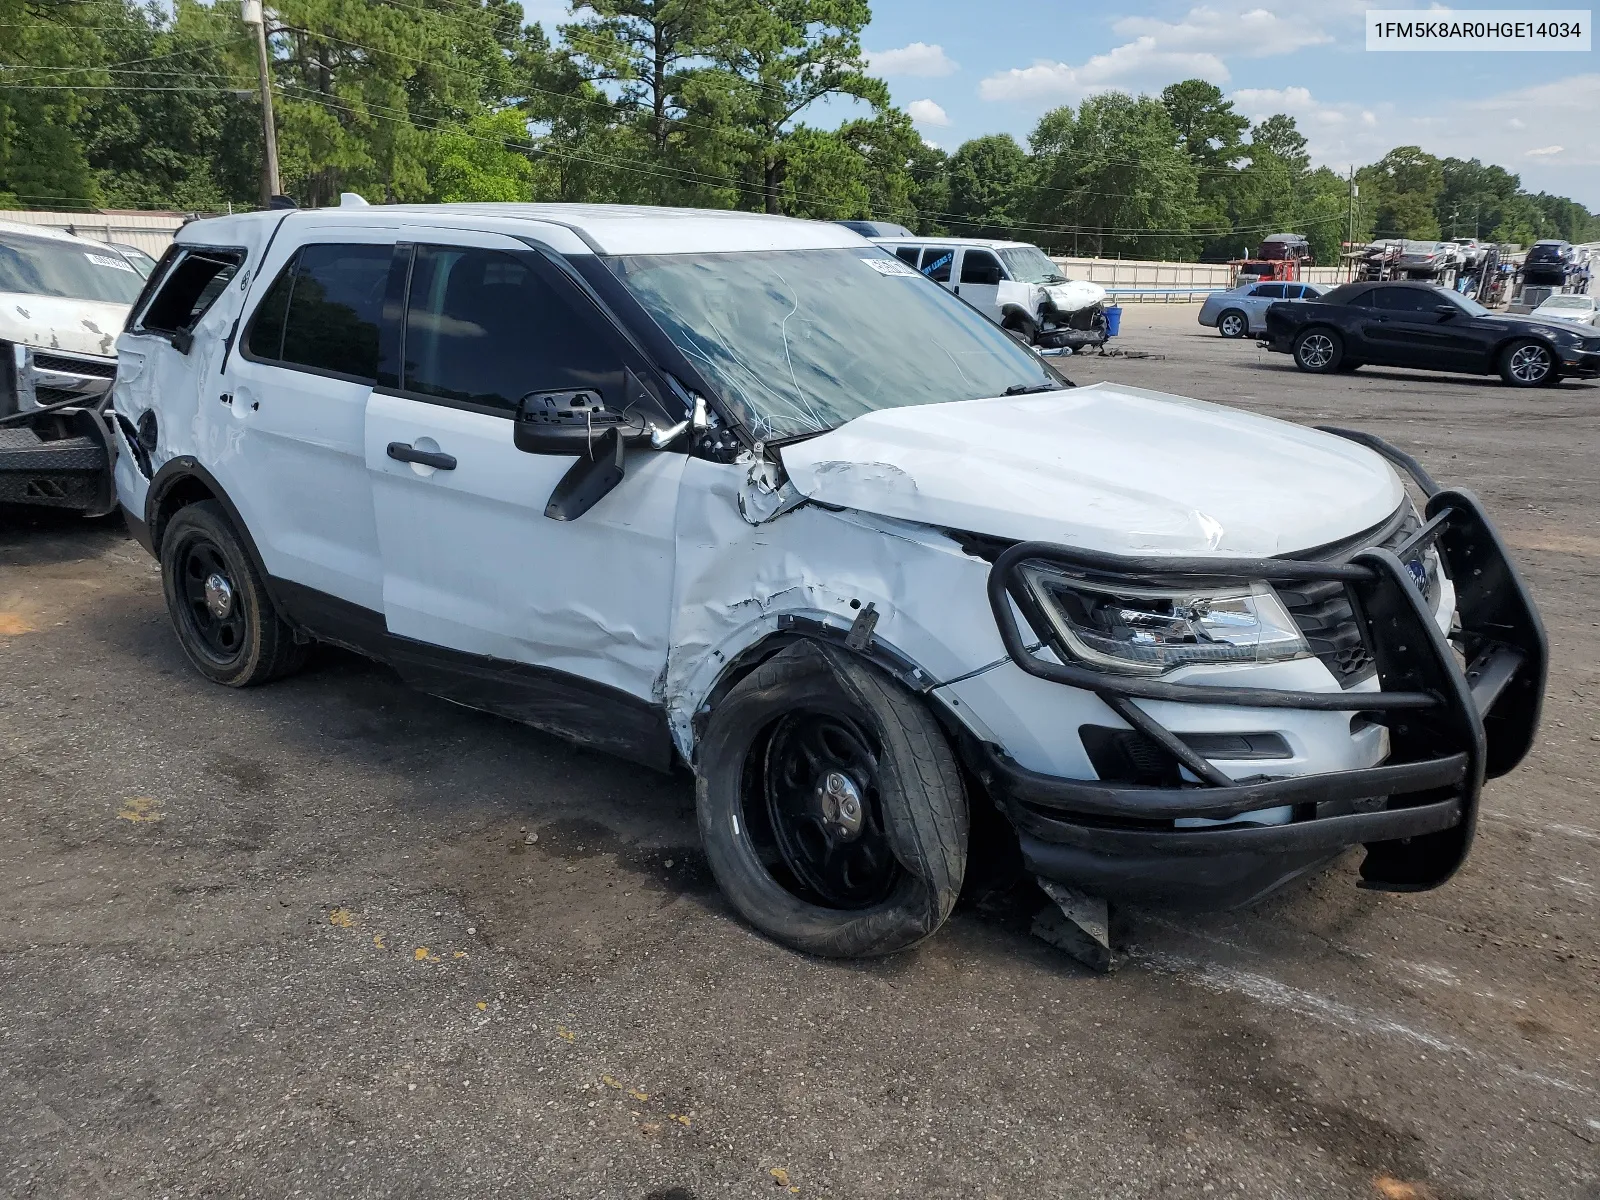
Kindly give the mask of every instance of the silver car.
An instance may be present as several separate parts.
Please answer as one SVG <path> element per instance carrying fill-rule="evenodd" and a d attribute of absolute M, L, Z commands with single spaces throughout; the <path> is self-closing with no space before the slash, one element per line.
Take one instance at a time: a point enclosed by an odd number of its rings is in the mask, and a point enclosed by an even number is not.
<path fill-rule="evenodd" d="M 1224 338 L 1240 338 L 1249 333 L 1264 333 L 1266 309 L 1275 302 L 1316 299 L 1329 290 L 1325 285 L 1290 282 L 1258 282 L 1253 280 L 1229 290 L 1214 293 L 1204 301 L 1199 314 L 1199 324 L 1216 328 Z"/>

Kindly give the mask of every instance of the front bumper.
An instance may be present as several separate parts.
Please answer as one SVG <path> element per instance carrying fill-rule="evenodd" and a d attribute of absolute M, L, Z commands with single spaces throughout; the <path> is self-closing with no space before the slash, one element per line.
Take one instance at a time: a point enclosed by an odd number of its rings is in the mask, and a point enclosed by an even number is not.
<path fill-rule="evenodd" d="M 1423 890 L 1441 885 L 1461 866 L 1471 845 L 1482 781 L 1513 770 L 1534 741 L 1545 684 L 1547 651 L 1542 622 L 1499 537 L 1474 495 L 1438 487 L 1418 468 L 1419 483 L 1430 493 L 1424 526 L 1399 550 L 1365 549 L 1344 562 L 1131 558 L 1025 542 L 999 555 L 990 573 L 990 600 L 1011 660 L 1033 676 L 1097 693 L 1125 721 L 1178 761 L 1184 784 L 1168 787 L 1053 776 L 1024 768 L 995 745 L 980 748 L 977 772 L 1018 831 L 1025 863 L 1036 874 L 1108 896 L 1196 908 L 1220 908 L 1248 902 L 1356 845 L 1366 846 L 1362 886 L 1386 890 Z M 1106 580 L 1147 585 L 1263 579 L 1284 584 L 1335 578 L 1348 588 L 1381 689 L 1307 692 L 1169 683 L 1091 670 L 1064 655 L 1042 657 L 1016 620 L 1017 610 L 1035 629 L 1049 628 L 1015 572 L 1026 560 L 1047 561 Z M 1382 765 L 1284 778 L 1231 779 L 1152 718 L 1135 700 L 1348 712 L 1388 726 L 1390 756 Z M 1460 631 L 1447 641 L 1403 561 L 1434 543 L 1456 587 Z M 1285 824 L 1253 824 L 1245 815 L 1288 806 L 1294 815 Z M 1410 470 L 1416 464 L 1383 443 L 1362 438 Z M 1193 818 L 1233 823 L 1194 826 Z"/>
<path fill-rule="evenodd" d="M 1590 351 L 1575 347 L 1571 348 L 1561 347 L 1557 352 L 1561 364 L 1560 369 L 1562 374 L 1584 378 L 1594 378 L 1600 375 L 1600 351 Z"/>

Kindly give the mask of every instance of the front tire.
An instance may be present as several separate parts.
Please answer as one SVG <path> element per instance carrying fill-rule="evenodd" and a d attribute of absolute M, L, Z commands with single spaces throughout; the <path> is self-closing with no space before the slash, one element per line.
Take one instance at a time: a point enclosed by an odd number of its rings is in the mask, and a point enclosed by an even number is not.
<path fill-rule="evenodd" d="M 1231 339 L 1243 338 L 1249 332 L 1249 324 L 1246 315 L 1239 310 L 1231 309 L 1225 311 L 1219 316 L 1217 326 L 1219 334 L 1224 338 Z"/>
<path fill-rule="evenodd" d="M 923 703 L 875 667 L 815 643 L 800 643 L 773 656 L 733 687 L 713 711 L 696 757 L 698 824 L 712 871 L 735 909 L 756 928 L 793 949 L 830 958 L 870 957 L 903 950 L 932 935 L 948 917 L 962 885 L 968 841 L 968 808 L 961 775 L 943 730 Z"/>
<path fill-rule="evenodd" d="M 1499 372 L 1503 381 L 1509 386 L 1521 388 L 1544 386 L 1548 384 L 1556 373 L 1555 357 L 1550 348 L 1543 343 L 1530 339 L 1522 339 L 1508 344 L 1500 355 Z"/>
<path fill-rule="evenodd" d="M 1338 370 L 1343 356 L 1342 340 L 1337 332 L 1325 327 L 1313 327 L 1298 334 L 1294 340 L 1292 349 L 1295 362 L 1300 369 L 1312 373 L 1331 373 Z"/>
<path fill-rule="evenodd" d="M 296 643 L 293 632 L 279 615 L 222 507 L 212 500 L 186 505 L 171 520 L 162 537 L 159 554 L 167 607 L 181 646 L 197 670 L 214 682 L 233 687 L 253 686 L 293 672 L 304 662 L 306 646 Z"/>

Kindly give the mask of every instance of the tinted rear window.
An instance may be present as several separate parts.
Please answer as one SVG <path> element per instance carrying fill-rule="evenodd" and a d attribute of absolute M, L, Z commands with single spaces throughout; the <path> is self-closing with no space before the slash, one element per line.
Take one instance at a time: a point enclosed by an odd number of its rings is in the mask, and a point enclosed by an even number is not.
<path fill-rule="evenodd" d="M 1321 302 L 1331 304 L 1350 304 L 1360 302 L 1364 304 L 1370 303 L 1370 293 L 1372 289 L 1368 285 L 1360 284 L 1345 284 L 1334 288 L 1320 297 Z"/>

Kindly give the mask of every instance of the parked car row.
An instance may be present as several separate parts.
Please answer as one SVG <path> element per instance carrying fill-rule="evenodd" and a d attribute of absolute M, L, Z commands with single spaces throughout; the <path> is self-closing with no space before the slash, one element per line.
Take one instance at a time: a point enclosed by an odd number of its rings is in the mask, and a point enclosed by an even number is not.
<path fill-rule="evenodd" d="M 1363 886 L 1407 892 L 1442 885 L 1467 857 L 1483 780 L 1514 769 L 1535 738 L 1548 657 L 1539 617 L 1483 507 L 1381 442 L 1112 383 L 1078 387 L 968 296 L 963 271 L 985 251 L 1009 284 L 1060 288 L 1012 244 L 891 238 L 879 245 L 839 226 L 755 214 L 569 205 L 369 206 L 354 200 L 335 210 L 262 212 L 191 222 L 149 278 L 119 335 L 112 405 L 116 500 L 132 534 L 156 559 L 176 639 L 198 674 L 224 687 L 263 685 L 295 671 L 319 640 L 367 654 L 421 689 L 653 767 L 693 772 L 700 831 L 712 870 L 737 912 L 780 943 L 823 956 L 887 954 L 932 935 L 962 890 L 974 807 L 992 805 L 1010 822 L 1025 870 L 1095 896 L 1200 908 L 1242 904 L 1364 844 Z M 1320 312 L 1328 297 L 1300 298 L 1267 311 Z"/>

